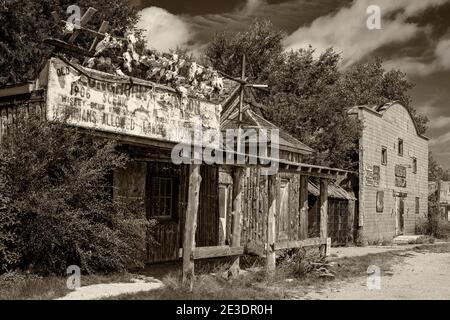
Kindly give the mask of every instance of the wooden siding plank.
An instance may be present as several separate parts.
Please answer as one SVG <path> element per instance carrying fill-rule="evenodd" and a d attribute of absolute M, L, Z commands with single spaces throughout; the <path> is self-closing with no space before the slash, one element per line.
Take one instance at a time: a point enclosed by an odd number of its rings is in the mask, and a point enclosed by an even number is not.
<path fill-rule="evenodd" d="M 234 178 L 233 187 L 233 217 L 232 232 L 231 247 L 241 247 L 241 235 L 243 210 L 242 209 L 243 207 L 242 198 L 244 194 L 244 187 L 246 175 L 245 169 L 239 168 L 235 168 L 234 173 L 233 180 Z M 239 264 L 239 258 L 235 258 L 229 270 L 233 276 L 238 276 L 240 267 Z"/>
<path fill-rule="evenodd" d="M 197 218 L 199 203 L 199 197 L 202 178 L 200 174 L 200 166 L 196 164 L 190 165 L 189 184 L 188 202 L 187 204 L 186 219 L 184 228 L 183 251 L 182 285 L 192 291 L 194 283 L 194 257 L 193 253 L 195 249 L 195 238 L 197 223 Z"/>
<path fill-rule="evenodd" d="M 277 190 L 279 190 L 278 186 L 279 182 L 279 178 L 278 174 L 269 176 L 269 209 L 267 223 L 268 226 L 266 250 L 267 250 L 266 257 L 266 272 L 271 273 L 275 272 L 276 264 L 275 244 L 276 238 L 276 223 L 277 197 Z"/>

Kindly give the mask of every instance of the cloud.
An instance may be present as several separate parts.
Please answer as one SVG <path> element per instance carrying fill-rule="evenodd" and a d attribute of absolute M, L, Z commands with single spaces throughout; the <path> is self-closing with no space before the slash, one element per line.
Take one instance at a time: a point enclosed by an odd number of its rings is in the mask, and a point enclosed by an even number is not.
<path fill-rule="evenodd" d="M 433 129 L 449 129 L 450 127 L 450 117 L 446 116 L 440 116 L 438 117 L 433 119 L 431 123 L 430 121 L 430 128 Z"/>
<path fill-rule="evenodd" d="M 432 139 L 429 144 L 430 144 L 430 146 L 446 145 L 449 141 L 450 143 L 450 132 L 448 132 L 438 137 Z"/>
<path fill-rule="evenodd" d="M 384 63 L 384 67 L 388 69 L 393 69 L 391 68 L 399 69 L 409 75 L 427 76 L 437 72 L 450 71 L 450 39 L 440 39 L 437 43 L 433 52 L 433 56 L 425 61 L 421 58 L 413 57 L 403 57 L 395 59 L 390 60 Z"/>
<path fill-rule="evenodd" d="M 254 14 L 259 11 L 261 7 L 267 5 L 266 0 L 248 0 L 245 4 L 239 7 L 233 12 L 225 14 L 212 14 L 203 16 L 175 15 L 164 9 L 155 6 L 146 8 L 140 11 L 140 18 L 136 27 L 145 30 L 144 34 L 146 38 L 148 46 L 161 51 L 166 51 L 180 47 L 184 47 L 198 53 L 204 46 L 204 41 L 198 41 L 198 33 L 195 29 L 197 24 L 204 24 L 209 25 L 214 24 L 218 25 L 222 28 L 228 27 L 240 20 L 245 20 L 254 18 Z M 245 29 L 245 25 L 240 25 L 241 29 Z"/>
<path fill-rule="evenodd" d="M 317 18 L 308 26 L 301 27 L 285 39 L 285 46 L 289 49 L 305 48 L 309 45 L 317 49 L 317 54 L 330 47 L 343 54 L 342 67 L 347 67 L 359 61 L 379 49 L 388 45 L 404 43 L 413 39 L 421 33 L 427 31 L 427 27 L 422 27 L 414 23 L 408 22 L 408 18 L 414 17 L 429 8 L 445 4 L 448 0 L 413 1 L 407 0 L 356 0 L 349 6 L 341 8 L 338 12 Z M 377 5 L 381 8 L 382 20 L 381 30 L 368 30 L 367 25 L 368 14 L 366 9 L 372 5 Z"/>
<path fill-rule="evenodd" d="M 146 38 L 148 47 L 156 49 L 160 51 L 169 51 L 170 49 L 174 49 L 179 46 L 186 46 L 193 36 L 189 24 L 184 21 L 181 17 L 174 15 L 163 9 L 158 7 L 150 7 L 143 9 L 140 13 L 140 19 L 136 26 L 137 28 L 145 30 L 144 35 Z"/>
<path fill-rule="evenodd" d="M 247 0 L 246 4 L 244 6 L 241 10 L 238 11 L 239 14 L 244 15 L 251 15 L 255 13 L 261 6 L 266 4 L 268 3 L 264 0 Z"/>

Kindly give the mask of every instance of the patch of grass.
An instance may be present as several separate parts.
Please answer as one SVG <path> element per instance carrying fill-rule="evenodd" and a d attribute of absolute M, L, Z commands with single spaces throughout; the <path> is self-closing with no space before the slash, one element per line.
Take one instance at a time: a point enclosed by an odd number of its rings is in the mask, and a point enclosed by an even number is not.
<path fill-rule="evenodd" d="M 425 253 L 450 253 L 450 244 L 448 243 L 445 243 L 441 244 L 436 244 L 424 245 L 414 248 L 415 253 L 416 252 Z"/>
<path fill-rule="evenodd" d="M 54 276 L 44 277 L 40 277 L 32 275 L 28 275 L 12 272 L 0 276 L 0 300 L 23 300 L 27 299 L 32 300 L 47 300 L 52 299 L 66 295 L 69 291 L 66 285 L 66 279 Z"/>
<path fill-rule="evenodd" d="M 228 280 L 220 276 L 218 271 L 216 275 L 202 275 L 197 278 L 192 293 L 180 287 L 179 282 L 179 276 L 175 274 L 168 275 L 163 280 L 164 288 L 148 292 L 143 292 L 135 294 L 122 295 L 110 299 L 114 300 L 239 300 L 243 299 L 256 300 L 277 300 L 285 298 L 283 292 L 268 289 L 264 285 L 264 277 L 263 272 L 259 273 L 250 273 L 244 274 L 234 279 Z"/>
<path fill-rule="evenodd" d="M 367 276 L 368 266 L 377 265 L 383 273 L 389 273 L 394 265 L 402 262 L 408 255 L 407 251 L 395 251 L 341 259 L 329 263 L 328 269 L 333 273 L 335 277 L 322 277 L 317 273 L 311 272 L 311 263 L 317 263 L 316 255 L 313 253 L 303 262 L 291 258 L 281 257 L 278 261 L 276 273 L 268 277 L 265 273 L 264 268 L 253 268 L 260 271 L 247 272 L 235 279 L 224 279 L 225 268 L 221 267 L 214 270 L 214 274 L 205 274 L 206 269 L 201 269 L 195 282 L 193 292 L 188 292 L 179 286 L 179 272 L 172 273 L 163 279 L 165 287 L 161 289 L 148 292 L 118 296 L 110 299 L 129 300 L 233 300 L 250 299 L 255 300 L 266 299 L 270 300 L 289 299 L 300 299 L 309 292 L 318 290 L 333 283 L 358 277 Z"/>

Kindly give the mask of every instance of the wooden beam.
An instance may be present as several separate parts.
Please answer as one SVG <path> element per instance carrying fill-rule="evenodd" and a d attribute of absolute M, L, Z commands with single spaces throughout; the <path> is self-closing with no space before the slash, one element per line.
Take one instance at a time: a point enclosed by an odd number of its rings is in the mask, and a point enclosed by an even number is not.
<path fill-rule="evenodd" d="M 320 212 L 320 238 L 325 239 L 329 238 L 328 237 L 328 180 L 324 179 L 320 179 L 320 200 L 319 204 Z M 326 252 L 326 247 L 325 250 Z"/>
<path fill-rule="evenodd" d="M 82 17 L 80 21 L 80 26 L 76 26 L 79 27 L 84 27 L 92 18 L 97 11 L 98 10 L 92 7 L 89 7 L 88 9 Z M 80 29 L 75 29 L 73 33 L 70 37 L 68 41 L 68 43 L 73 43 L 76 39 L 78 36 L 80 32 Z"/>
<path fill-rule="evenodd" d="M 244 247 L 217 246 L 219 247 L 203 247 L 195 248 L 194 253 L 194 260 L 212 258 L 226 257 L 243 255 L 244 253 Z"/>
<path fill-rule="evenodd" d="M 109 22 L 107 21 L 103 21 L 99 30 L 97 31 L 101 34 L 105 34 L 108 30 L 109 26 Z M 103 40 L 96 37 L 95 38 L 92 43 L 90 47 L 89 51 L 95 53 L 95 50 L 97 45 L 100 40 Z"/>
<path fill-rule="evenodd" d="M 200 173 L 200 165 L 193 164 L 195 165 L 190 165 L 189 174 L 189 184 L 188 201 L 184 228 L 183 247 L 183 258 L 182 281 L 183 286 L 191 291 L 193 290 L 194 278 L 195 275 L 194 270 L 195 237 L 197 224 L 197 216 L 199 204 L 199 197 L 201 181 L 202 179 Z"/>
<path fill-rule="evenodd" d="M 244 181 L 246 174 L 245 168 L 235 168 L 233 178 L 233 200 L 232 204 L 233 208 L 232 211 L 232 232 L 231 247 L 241 247 L 241 238 L 242 216 L 242 200 L 244 189 Z M 240 266 L 240 262 L 239 257 L 236 257 L 232 263 L 230 271 L 233 276 L 237 276 L 239 274 Z"/>
<path fill-rule="evenodd" d="M 279 174 L 276 174 L 269 176 L 269 196 L 268 194 L 269 202 L 269 208 L 267 224 L 268 230 L 267 229 L 266 260 L 266 272 L 269 274 L 275 272 L 276 266 L 276 255 L 275 251 L 276 231 L 276 225 L 275 221 L 277 208 L 277 190 Z"/>
<path fill-rule="evenodd" d="M 74 53 L 88 57 L 93 57 L 93 53 L 86 50 L 73 45 L 71 45 L 61 40 L 49 38 L 50 39 L 44 39 L 44 43 L 47 44 L 51 45 L 59 49 L 61 49 L 69 52 Z"/>
<path fill-rule="evenodd" d="M 327 239 L 317 238 L 312 238 L 308 239 L 295 241 L 281 241 L 276 243 L 275 246 L 275 250 L 279 250 L 290 249 L 306 247 L 312 247 L 326 245 L 327 243 Z"/>
<path fill-rule="evenodd" d="M 299 239 L 307 239 L 308 237 L 308 213 L 309 209 L 308 202 L 308 176 L 302 175 L 300 177 L 300 186 L 299 195 L 300 199 L 299 202 L 300 213 L 299 224 L 300 222 L 299 231 Z"/>

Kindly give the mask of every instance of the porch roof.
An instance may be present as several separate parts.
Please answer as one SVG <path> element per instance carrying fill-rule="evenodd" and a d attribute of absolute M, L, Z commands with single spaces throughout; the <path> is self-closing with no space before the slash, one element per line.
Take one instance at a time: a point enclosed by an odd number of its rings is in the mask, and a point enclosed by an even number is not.
<path fill-rule="evenodd" d="M 337 185 L 334 183 L 330 183 L 328 187 L 328 195 L 330 198 L 346 200 L 351 200 L 355 201 L 357 200 L 355 196 L 341 187 Z M 310 181 L 308 183 L 308 192 L 317 197 L 321 196 L 320 195 L 320 188 L 314 182 Z"/>

